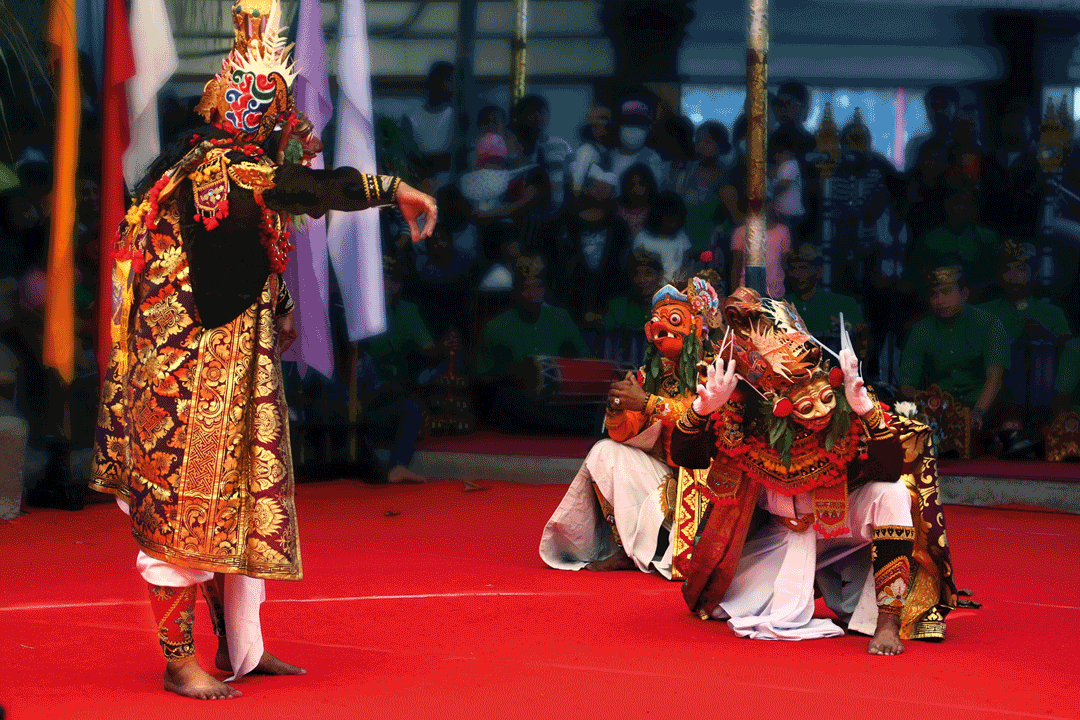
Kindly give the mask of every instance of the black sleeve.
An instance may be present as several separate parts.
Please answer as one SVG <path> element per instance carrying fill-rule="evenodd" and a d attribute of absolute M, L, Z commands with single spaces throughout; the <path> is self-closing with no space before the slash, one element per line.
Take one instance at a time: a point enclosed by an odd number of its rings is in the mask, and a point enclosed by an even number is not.
<path fill-rule="evenodd" d="M 322 170 L 311 169 L 302 165 L 289 163 L 278 168 L 274 178 L 274 186 L 263 193 L 264 201 L 269 208 L 294 215 L 308 215 L 315 218 L 321 217 L 330 210 L 354 211 L 391 204 L 394 200 L 399 182 L 398 178 L 387 176 L 366 175 L 351 167 Z"/>
<path fill-rule="evenodd" d="M 701 418 L 691 409 L 673 426 L 670 447 L 671 460 L 679 466 L 689 469 L 704 469 L 710 467 L 716 446 L 716 437 L 709 420 Z"/>
<path fill-rule="evenodd" d="M 867 442 L 866 460 L 854 459 L 849 466 L 848 485 L 850 491 L 871 482 L 895 482 L 899 479 L 903 471 L 905 452 L 901 443 L 896 436 L 876 438 L 872 438 Z"/>
<path fill-rule="evenodd" d="M 188 260 L 195 305 L 203 328 L 214 328 L 232 321 L 258 300 L 270 272 L 270 261 L 260 239 L 261 209 L 255 201 L 253 193 L 233 183 L 228 196 L 229 211 L 214 230 L 207 230 L 195 217 L 192 182 L 186 178 L 177 189 L 181 229 L 185 251 Z"/>

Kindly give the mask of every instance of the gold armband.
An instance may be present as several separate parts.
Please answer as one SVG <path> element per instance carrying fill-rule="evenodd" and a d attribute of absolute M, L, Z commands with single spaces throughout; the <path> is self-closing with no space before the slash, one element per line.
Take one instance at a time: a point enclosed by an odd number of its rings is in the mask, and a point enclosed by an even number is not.
<path fill-rule="evenodd" d="M 661 398 L 658 395 L 648 394 L 644 412 L 647 416 L 651 416 L 655 410 L 656 406 Z"/>
<path fill-rule="evenodd" d="M 868 436 L 872 439 L 882 439 L 891 437 L 892 431 L 885 419 L 884 414 L 879 403 L 873 401 L 873 408 L 867 413 L 859 417 L 863 424 Z"/>
<path fill-rule="evenodd" d="M 362 174 L 362 181 L 366 199 L 370 207 L 377 207 L 395 203 L 397 190 L 401 182 L 400 178 L 395 176 L 375 175 Z"/>
<path fill-rule="evenodd" d="M 704 430 L 708 423 L 708 417 L 701 415 L 695 411 L 691 403 L 684 414 L 677 422 L 677 426 L 679 430 L 686 434 L 697 434 Z"/>

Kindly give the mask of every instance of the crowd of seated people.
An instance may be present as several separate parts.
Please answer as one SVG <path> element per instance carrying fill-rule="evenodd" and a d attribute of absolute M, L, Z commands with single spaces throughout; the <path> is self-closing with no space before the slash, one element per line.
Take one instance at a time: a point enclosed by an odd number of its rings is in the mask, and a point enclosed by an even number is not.
<path fill-rule="evenodd" d="M 388 472 L 405 479 L 412 440 L 430 426 L 425 389 L 447 372 L 464 377 L 472 389 L 477 421 L 507 428 L 591 432 L 595 407 L 573 409 L 537 394 L 537 357 L 570 356 L 638 365 L 645 351 L 641 331 L 657 288 L 711 267 L 722 295 L 746 281 L 746 114 L 729 125 L 711 118 L 696 126 L 644 89 L 584 113 L 576 138 L 552 136 L 548 118 L 560 111 L 539 95 L 528 95 L 510 109 L 488 104 L 474 117 L 463 169 L 454 162 L 452 65 L 436 62 L 428 76 L 426 104 L 398 120 L 417 150 L 412 165 L 417 184 L 437 196 L 440 217 L 433 236 L 415 246 L 393 209 L 383 210 L 390 328 L 360 348 L 364 408 L 379 417 L 377 433 L 394 447 Z M 1076 403 L 1076 342 L 1071 339 L 1080 311 L 1076 263 L 1066 262 L 1080 242 L 1045 232 L 1042 215 L 1054 188 L 1038 165 L 1035 107 L 1018 100 L 1008 104 L 997 122 L 981 123 L 972 103 L 955 88 L 935 87 L 925 94 L 929 130 L 906 143 L 903 169 L 873 150 L 873 137 L 857 112 L 838 132 L 840 157 L 826 173 L 807 122 L 812 98 L 805 84 L 789 80 L 770 99 L 766 198 L 767 238 L 765 293 L 794 303 L 815 336 L 836 349 L 842 313 L 869 378 L 885 397 L 925 402 L 931 390 L 947 394 L 965 413 L 973 434 L 966 453 L 1038 454 L 1049 428 Z M 18 285 L 22 323 L 5 326 L 5 340 L 24 363 L 41 341 L 33 320 L 41 316 L 40 280 L 48 187 L 48 144 L 27 142 L 22 158 L 11 159 L 22 184 L 4 191 L 3 269 Z M 97 258 L 80 256 L 87 349 L 91 349 Z M 85 181 L 85 237 L 95 236 L 91 172 Z M 23 393 L 44 381 L 24 368 Z M 399 390 L 412 405 L 385 400 Z M 349 379 L 337 377 L 335 398 Z M 998 132 L 982 138 L 983 125 Z"/>
<path fill-rule="evenodd" d="M 925 96 L 929 131 L 908 141 L 903 169 L 873 150 L 871 131 L 857 112 L 838 133 L 840 155 L 825 188 L 815 136 L 806 126 L 811 97 L 805 84 L 789 80 L 772 99 L 768 148 L 766 293 L 792 302 L 821 341 L 838 348 L 841 313 L 870 377 L 887 397 L 925 402 L 932 387 L 965 411 L 972 433 L 967 452 L 1037 453 L 1046 430 L 1068 405 L 1077 372 L 1067 366 L 1078 306 L 1075 292 L 1050 292 L 1076 286 L 1067 263 L 1047 264 L 1063 243 L 1038 229 L 1049 186 L 1037 163 L 1034 108 L 1017 100 L 1006 107 L 993 140 L 981 138 L 978 113 L 956 88 L 934 87 Z M 490 391 L 501 377 L 507 388 L 476 394 L 489 400 L 489 420 L 507 427 L 533 427 L 537 416 L 568 428 L 585 426 L 580 418 L 564 418 L 565 407 L 532 415 L 525 398 L 502 402 L 533 380 L 527 354 L 565 353 L 622 362 L 639 362 L 643 346 L 636 337 L 648 314 L 649 296 L 663 283 L 685 278 L 707 266 L 719 272 L 721 294 L 746 281 L 746 120 L 742 116 L 729 128 L 715 119 L 693 126 L 643 91 L 585 113 L 573 144 L 547 133 L 548 102 L 530 95 L 508 111 L 490 105 L 478 115 L 468 172 L 440 195 L 441 226 L 453 225 L 455 257 L 441 258 L 439 267 L 461 268 L 458 285 L 428 288 L 422 276 L 430 250 L 388 242 L 407 268 L 420 268 L 412 297 L 433 327 L 443 328 L 450 296 L 471 315 L 453 325 L 461 331 L 467 372 L 476 386 Z M 543 305 L 559 312 L 559 341 L 568 340 L 568 320 L 576 329 L 573 342 L 532 349 L 542 313 L 525 311 L 519 264 L 542 262 Z M 492 341 L 509 333 L 515 343 L 506 363 L 492 360 Z M 509 404 L 523 417 L 509 418 Z"/>

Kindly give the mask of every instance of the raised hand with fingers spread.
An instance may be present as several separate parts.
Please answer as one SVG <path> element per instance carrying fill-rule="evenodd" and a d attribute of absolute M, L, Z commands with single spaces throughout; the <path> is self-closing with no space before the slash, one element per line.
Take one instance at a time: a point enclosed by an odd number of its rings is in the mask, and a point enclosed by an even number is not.
<path fill-rule="evenodd" d="M 730 359 L 725 370 L 723 358 L 718 356 L 707 370 L 706 382 L 697 386 L 698 397 L 693 401 L 692 410 L 702 416 L 708 416 L 720 409 L 730 398 L 738 382 L 735 376 L 735 361 Z"/>
<path fill-rule="evenodd" d="M 844 375 L 845 395 L 849 405 L 859 416 L 873 411 L 874 405 L 867 392 L 864 381 L 858 370 L 858 361 L 853 351 L 849 349 L 842 349 L 839 355 L 841 367 Z"/>

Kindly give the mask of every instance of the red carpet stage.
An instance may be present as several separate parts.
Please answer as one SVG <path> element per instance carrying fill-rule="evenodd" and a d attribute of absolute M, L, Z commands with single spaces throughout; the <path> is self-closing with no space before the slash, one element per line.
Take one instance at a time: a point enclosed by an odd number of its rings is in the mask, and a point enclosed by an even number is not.
<path fill-rule="evenodd" d="M 489 483 L 484 491 L 465 492 L 459 480 L 421 486 L 370 486 L 347 482 L 306 484 L 297 489 L 306 577 L 302 583 L 270 582 L 262 621 L 269 650 L 308 669 L 308 676 L 288 678 L 246 677 L 236 684 L 245 696 L 225 704 L 182 699 L 161 690 L 162 662 L 125 517 L 114 505 L 94 505 L 78 513 L 38 510 L 0 528 L 0 700 L 10 720 L 86 718 L 196 720 L 200 718 L 491 718 L 519 720 L 678 718 L 826 719 L 1080 717 L 1080 575 L 1080 518 L 1074 515 L 951 507 L 945 508 L 959 586 L 972 589 L 985 608 L 953 612 L 945 644 L 908 643 L 908 653 L 896 658 L 868 657 L 863 636 L 785 644 L 737 639 L 722 622 L 704 622 L 687 613 L 677 584 L 635 572 L 600 574 L 547 570 L 536 555 L 541 529 L 566 486 Z M 215 645 L 201 599 L 196 629 L 200 657 L 208 667 Z"/>

